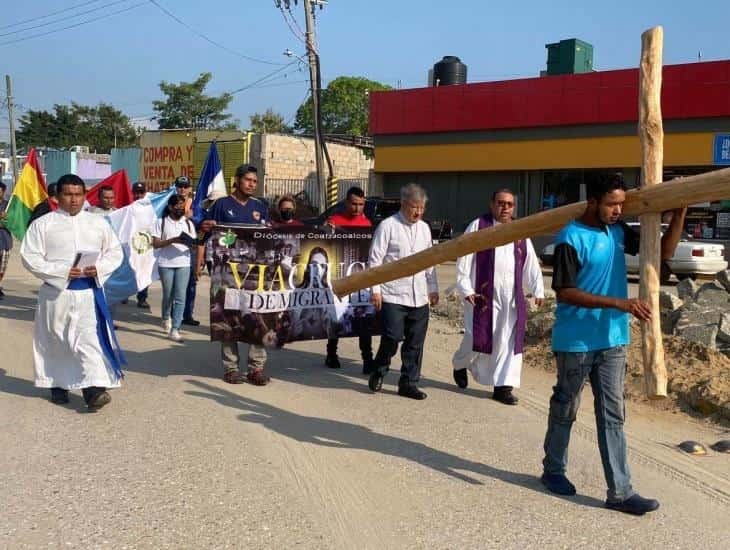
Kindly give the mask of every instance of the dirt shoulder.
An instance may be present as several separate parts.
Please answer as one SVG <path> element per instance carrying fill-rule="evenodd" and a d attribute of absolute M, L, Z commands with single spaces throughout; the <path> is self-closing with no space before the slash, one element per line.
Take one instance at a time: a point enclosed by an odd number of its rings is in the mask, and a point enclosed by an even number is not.
<path fill-rule="evenodd" d="M 704 345 L 673 336 L 664 336 L 665 362 L 668 373 L 668 398 L 663 400 L 648 400 L 644 390 L 643 362 L 641 352 L 641 334 L 637 323 L 631 323 L 632 337 L 627 356 L 626 396 L 633 401 L 643 403 L 657 410 L 680 412 L 696 418 L 702 418 L 725 426 L 730 425 L 730 357 L 721 352 L 709 349 Z M 544 307 L 530 312 L 523 364 L 528 367 L 548 371 L 555 371 L 551 348 L 552 313 L 553 305 L 549 304 Z M 456 328 L 462 328 L 462 309 L 455 296 L 449 296 L 435 311 L 435 315 Z"/>

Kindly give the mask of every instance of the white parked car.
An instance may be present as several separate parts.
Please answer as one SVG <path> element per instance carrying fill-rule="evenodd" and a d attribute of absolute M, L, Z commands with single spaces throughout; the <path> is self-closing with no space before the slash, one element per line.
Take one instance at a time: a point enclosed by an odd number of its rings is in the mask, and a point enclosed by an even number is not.
<path fill-rule="evenodd" d="M 679 242 L 672 258 L 662 267 L 661 280 L 662 284 L 667 283 L 672 273 L 676 275 L 679 280 L 689 277 L 693 278 L 699 275 L 713 275 L 728 268 L 728 263 L 724 258 L 724 245 L 693 241 L 686 233 Z M 540 258 L 544 265 L 553 265 L 554 244 L 549 244 L 541 251 Z M 629 255 L 625 255 L 627 273 L 639 273 L 639 256 Z M 638 222 L 630 222 L 626 224 L 638 230 L 639 226 Z M 665 230 L 668 226 L 664 223 L 661 230 Z"/>

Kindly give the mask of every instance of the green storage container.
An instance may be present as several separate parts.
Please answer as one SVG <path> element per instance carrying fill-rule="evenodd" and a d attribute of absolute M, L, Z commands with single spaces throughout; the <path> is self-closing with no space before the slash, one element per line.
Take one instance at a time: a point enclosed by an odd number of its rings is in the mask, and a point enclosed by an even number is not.
<path fill-rule="evenodd" d="M 585 73 L 593 71 L 593 46 L 583 41 L 576 39 L 566 39 L 559 42 L 545 45 L 548 52 L 547 61 L 547 74 L 551 75 Z"/>

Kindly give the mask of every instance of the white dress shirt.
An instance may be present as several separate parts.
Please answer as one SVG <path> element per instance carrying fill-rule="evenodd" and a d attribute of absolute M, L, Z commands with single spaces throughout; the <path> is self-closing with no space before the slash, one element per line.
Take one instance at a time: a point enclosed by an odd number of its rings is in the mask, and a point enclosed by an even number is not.
<path fill-rule="evenodd" d="M 375 267 L 388 263 L 396 261 L 427 249 L 432 246 L 432 237 L 430 227 L 422 220 L 409 224 L 399 211 L 398 213 L 380 222 L 374 233 L 369 256 L 369 267 Z M 371 287 L 371 292 L 375 294 L 382 294 L 383 302 L 413 307 L 420 307 L 429 303 L 429 293 L 438 293 L 438 281 L 435 267 L 431 267 L 414 275 Z"/>

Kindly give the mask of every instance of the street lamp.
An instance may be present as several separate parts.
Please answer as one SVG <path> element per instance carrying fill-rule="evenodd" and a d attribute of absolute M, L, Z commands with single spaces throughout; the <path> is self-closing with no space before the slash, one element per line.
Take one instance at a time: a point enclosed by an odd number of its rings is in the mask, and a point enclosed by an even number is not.
<path fill-rule="evenodd" d="M 291 49 L 287 48 L 283 53 L 283 55 L 289 58 L 295 58 L 302 63 L 307 63 L 308 61 L 306 60 L 301 56 L 294 53 Z"/>

